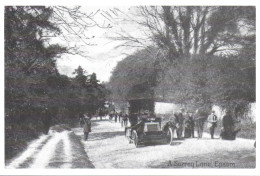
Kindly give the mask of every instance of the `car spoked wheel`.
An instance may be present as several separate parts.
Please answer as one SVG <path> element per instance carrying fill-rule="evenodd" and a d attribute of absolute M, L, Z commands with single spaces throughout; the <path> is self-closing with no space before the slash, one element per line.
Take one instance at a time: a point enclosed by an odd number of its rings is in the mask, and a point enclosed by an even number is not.
<path fill-rule="evenodd" d="M 170 144 L 171 145 L 173 137 L 173 133 L 171 128 L 170 127 L 167 131 L 166 136 L 166 140 L 167 144 Z"/>
<path fill-rule="evenodd" d="M 139 141 L 138 136 L 136 131 L 133 131 L 133 138 L 132 138 L 137 149 L 139 146 Z"/>

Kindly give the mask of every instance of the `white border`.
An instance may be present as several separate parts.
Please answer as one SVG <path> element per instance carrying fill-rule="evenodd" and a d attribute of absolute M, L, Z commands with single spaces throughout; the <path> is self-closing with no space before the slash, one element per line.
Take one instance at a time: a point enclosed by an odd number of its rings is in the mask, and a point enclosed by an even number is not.
<path fill-rule="evenodd" d="M 31 0 L 3 0 L 5 5 L 43 5 L 41 4 L 48 5 L 72 5 L 103 6 L 125 6 L 146 5 L 197 5 L 202 5 L 206 6 L 206 5 L 210 6 L 219 5 L 235 5 L 233 6 L 240 5 L 245 6 L 252 5 L 256 5 L 257 0 L 218 0 L 214 1 L 204 0 L 184 0 L 186 1 L 180 0 L 130 0 L 79 0 L 75 0 L 72 2 L 68 0 L 67 1 L 61 0 L 54 0 L 56 1 L 50 0 L 37 0 L 39 1 Z"/>
<path fill-rule="evenodd" d="M 0 21 L 1 25 L 1 48 L 0 53 L 2 57 L 0 62 L 1 72 L 1 87 L 2 89 L 1 94 L 2 102 L 1 100 L 0 139 L 1 144 L 0 147 L 0 175 L 193 175 L 257 175 L 257 173 L 260 173 L 260 167 L 259 163 L 260 162 L 256 162 L 256 169 L 14 169 L 16 170 L 9 169 L 5 169 L 4 160 L 4 6 L 7 5 L 63 5 L 67 6 L 71 5 L 94 6 L 119 6 L 152 5 L 206 5 L 210 6 L 219 5 L 247 6 L 251 5 L 256 6 L 257 12 L 257 18 L 259 20 L 258 5 L 256 0 L 217 0 L 213 1 L 207 0 L 149 0 L 76 0 L 72 1 L 56 0 L 37 0 L 1 0 L 1 17 Z M 257 54 L 256 58 L 259 58 L 259 47 L 258 43 L 259 39 L 258 30 L 258 22 L 257 25 L 257 49 L 256 47 Z M 258 80 L 259 76 L 259 70 L 257 69 L 257 73 L 256 90 L 260 89 Z M 259 114 L 259 107 L 257 102 L 256 107 L 257 118 Z M 257 90 L 256 96 L 259 101 L 259 95 Z M 255 133 L 259 134 L 259 129 L 257 128 Z M 257 60 L 257 68 L 259 67 L 259 63 Z M 256 136 L 257 140 L 259 139 L 259 135 Z M 259 148 L 258 144 L 256 148 Z M 258 161 L 258 155 L 256 160 Z"/>

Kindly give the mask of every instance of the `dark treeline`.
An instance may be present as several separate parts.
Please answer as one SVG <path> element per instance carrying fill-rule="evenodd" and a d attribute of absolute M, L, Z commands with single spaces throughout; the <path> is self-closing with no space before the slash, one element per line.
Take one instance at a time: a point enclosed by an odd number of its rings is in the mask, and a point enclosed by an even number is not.
<path fill-rule="evenodd" d="M 54 10 L 51 8 L 31 6 L 15 7 L 6 6 L 5 9 L 5 149 L 6 159 L 10 158 L 18 151 L 26 145 L 26 142 L 34 138 L 43 133 L 47 134 L 51 125 L 59 123 L 67 123 L 70 121 L 76 121 L 79 113 L 87 113 L 95 114 L 98 109 L 104 105 L 106 94 L 106 90 L 104 86 L 98 83 L 95 73 L 91 74 L 90 76 L 86 76 L 83 69 L 79 66 L 75 71 L 75 78 L 70 78 L 59 74 L 56 65 L 56 59 L 62 54 L 67 52 L 68 48 L 55 44 L 49 44 L 47 36 L 52 34 L 57 35 L 62 33 L 56 24 L 51 22 L 51 18 Z"/>

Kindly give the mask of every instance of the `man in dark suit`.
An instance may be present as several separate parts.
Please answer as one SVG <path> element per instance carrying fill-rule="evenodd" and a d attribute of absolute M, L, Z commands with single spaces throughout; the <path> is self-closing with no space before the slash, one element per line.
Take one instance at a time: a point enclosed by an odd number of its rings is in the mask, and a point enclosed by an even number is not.
<path fill-rule="evenodd" d="M 202 110 L 200 110 L 198 109 L 195 114 L 194 116 L 194 120 L 198 135 L 198 139 L 202 138 L 202 136 L 204 128 L 204 124 L 207 118 L 207 116 L 208 114 Z"/>
<path fill-rule="evenodd" d="M 178 139 L 182 138 L 183 131 L 184 119 L 184 110 L 183 107 L 179 113 L 176 113 L 174 114 L 176 126 L 177 128 L 176 127 L 177 137 Z"/>
<path fill-rule="evenodd" d="M 191 137 L 194 138 L 194 126 L 195 126 L 192 113 L 190 112 L 189 111 L 185 120 L 185 121 L 184 125 L 185 123 L 184 137 L 187 138 Z"/>
<path fill-rule="evenodd" d="M 90 117 L 84 117 L 83 119 L 84 123 L 83 127 L 84 135 L 84 140 L 86 141 L 88 138 L 88 136 L 91 131 L 91 122 Z"/>

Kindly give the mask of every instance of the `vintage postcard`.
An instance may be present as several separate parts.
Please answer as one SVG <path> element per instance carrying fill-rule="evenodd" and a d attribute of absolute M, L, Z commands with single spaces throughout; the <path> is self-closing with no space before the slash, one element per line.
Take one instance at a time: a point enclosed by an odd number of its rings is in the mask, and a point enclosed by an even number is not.
<path fill-rule="evenodd" d="M 256 93 L 256 5 L 254 1 L 226 4 L 207 4 L 203 1 L 189 4 L 172 1 L 150 4 L 120 3 L 110 3 L 91 4 L 79 2 L 40 4 L 7 3 L 2 6 L 3 52 L 4 88 L 3 117 L 3 172 L 8 175 L 33 174 L 37 175 L 50 174 L 60 175 L 131 174 L 169 175 L 176 174 L 257 174 L 256 155 L 256 120 L 257 116 Z M 39 168 L 42 172 L 34 170 Z"/>

